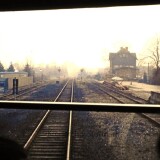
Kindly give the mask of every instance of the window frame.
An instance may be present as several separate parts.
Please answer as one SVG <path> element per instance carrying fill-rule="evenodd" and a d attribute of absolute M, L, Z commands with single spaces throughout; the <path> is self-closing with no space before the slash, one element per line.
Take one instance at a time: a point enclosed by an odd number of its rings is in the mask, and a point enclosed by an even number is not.
<path fill-rule="evenodd" d="M 1 0 L 0 3 L 0 12 L 7 11 L 16 11 L 41 10 L 60 9 L 85 8 L 106 7 L 127 6 L 148 5 L 153 5 L 160 4 L 159 0 L 150 0 L 146 1 L 142 0 L 93 0 L 78 0 L 74 1 L 70 0 L 33 0 Z M 115 104 L 83 103 L 62 103 L 42 102 L 14 101 L 0 101 L 0 108 L 9 109 L 39 109 L 48 110 L 46 109 L 55 110 L 63 110 L 84 111 L 97 111 L 118 112 L 145 112 L 155 113 L 160 112 L 160 106 L 158 105 L 151 104 L 141 105 L 131 105 L 119 104 Z"/>

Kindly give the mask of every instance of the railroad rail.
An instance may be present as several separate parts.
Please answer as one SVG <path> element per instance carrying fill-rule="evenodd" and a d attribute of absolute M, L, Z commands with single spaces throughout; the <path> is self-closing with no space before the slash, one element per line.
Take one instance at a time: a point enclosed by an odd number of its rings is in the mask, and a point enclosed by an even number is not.
<path fill-rule="evenodd" d="M 12 94 L 14 93 L 10 92 L 6 94 L 4 94 L 4 95 L 0 97 L 0 100 L 8 100 L 6 101 L 11 100 L 13 100 L 20 97 L 32 92 L 38 90 L 36 89 L 40 89 L 44 87 L 50 83 L 51 82 L 46 82 L 42 83 L 35 83 L 35 84 L 23 87 L 19 90 L 19 92 L 16 96 Z"/>
<path fill-rule="evenodd" d="M 72 126 L 71 128 L 72 120 L 72 111 L 52 111 L 48 110 L 45 114 L 40 122 L 27 141 L 24 146 L 24 149 L 28 152 L 29 158 L 30 159 L 34 159 L 38 158 L 39 159 L 43 158 L 48 159 L 64 159 L 69 160 L 70 158 L 70 152 L 71 136 L 71 132 Z M 67 82 L 62 89 L 58 95 L 53 102 L 64 101 L 72 102 L 73 100 L 74 95 L 73 90 L 74 82 L 70 83 L 70 81 L 67 81 Z"/>
<path fill-rule="evenodd" d="M 154 113 L 150 114 L 152 113 L 141 113 L 140 115 L 145 118 L 147 119 L 152 123 L 158 127 L 160 127 L 160 114 L 159 113 L 155 114 L 156 113 L 152 114 Z"/>
<path fill-rule="evenodd" d="M 105 82 L 102 86 L 114 92 L 127 98 L 133 101 L 138 104 L 144 104 L 149 103 L 144 99 L 140 97 L 136 96 L 135 96 L 131 94 L 126 93 L 120 90 L 116 87 L 114 87 Z"/>
<path fill-rule="evenodd" d="M 98 89 L 104 93 L 117 100 L 119 103 L 126 104 L 126 98 L 128 98 L 131 102 L 131 103 L 135 102 L 133 103 L 140 104 L 144 104 L 144 102 L 147 103 L 147 101 L 142 98 L 133 96 L 134 95 L 125 95 L 127 94 L 123 92 L 118 90 L 119 89 L 113 88 L 112 90 L 112 87 L 108 85 L 105 84 L 101 85 L 99 83 L 95 82 L 92 84 Z M 150 114 L 140 113 L 139 115 L 143 116 L 142 117 L 147 119 L 152 123 L 158 127 L 160 127 L 160 115 L 158 114 Z M 112 94 L 111 95 L 111 91 L 112 91 L 117 94 L 118 94 L 117 96 L 116 96 Z M 120 98 L 118 95 L 123 96 Z M 125 100 L 124 98 L 125 96 Z"/>
<path fill-rule="evenodd" d="M 143 103 L 142 102 L 142 101 L 137 100 L 136 97 L 131 96 L 133 97 L 131 97 L 122 92 L 115 89 L 110 88 L 112 87 L 107 87 L 106 85 L 100 84 L 96 82 L 94 82 L 91 84 L 95 86 L 94 87 L 106 94 L 108 95 L 117 101 L 119 102 L 117 103 L 128 104 L 134 104 L 132 103 L 141 104 L 145 104 Z M 147 103 L 144 99 L 143 102 Z"/>
<path fill-rule="evenodd" d="M 149 101 L 147 101 L 142 98 L 133 96 L 134 95 L 125 95 L 127 94 L 123 92 L 118 90 L 118 88 L 117 90 L 115 86 L 112 90 L 112 88 L 109 84 L 108 86 L 105 82 L 104 86 L 105 84 L 105 88 L 106 87 L 115 92 L 123 96 L 125 96 L 125 97 L 130 99 L 139 104 L 149 103 L 147 102 Z M 141 116 L 147 119 L 152 123 L 158 127 L 160 127 L 160 115 L 159 113 L 157 114 L 141 113 L 140 114 Z"/>

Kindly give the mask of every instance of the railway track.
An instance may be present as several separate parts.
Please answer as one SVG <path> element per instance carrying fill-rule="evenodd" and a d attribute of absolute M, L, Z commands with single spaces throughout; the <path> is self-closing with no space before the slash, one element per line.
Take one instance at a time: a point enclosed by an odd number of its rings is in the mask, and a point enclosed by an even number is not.
<path fill-rule="evenodd" d="M 106 87 L 110 89 L 111 90 L 112 90 L 117 93 L 129 99 L 133 100 L 133 102 L 136 102 L 138 104 L 144 104 L 148 103 L 147 101 L 142 98 L 133 96 L 134 95 L 125 95 L 127 94 L 121 91 L 115 89 L 117 88 L 112 89 L 111 86 L 106 86 L 108 85 L 104 84 L 105 86 Z M 160 127 L 160 115 L 159 113 L 155 114 L 151 113 L 153 114 L 149 113 L 140 113 L 141 116 L 147 119 L 152 123 L 158 127 Z"/>
<path fill-rule="evenodd" d="M 68 112 L 69 111 L 47 111 L 41 121 L 37 127 L 38 128 L 34 127 L 38 124 L 32 124 L 32 126 L 29 130 L 33 130 L 33 127 L 36 128 L 33 133 L 32 136 L 28 137 L 31 131 L 28 131 L 25 138 L 22 138 L 23 142 L 20 143 L 23 144 L 25 149 L 28 153 L 28 159 L 69 159 L 85 159 L 86 155 L 85 156 L 84 151 L 82 145 L 84 140 L 84 136 L 79 133 L 79 126 L 74 125 L 74 128 L 71 127 L 76 119 L 77 115 L 76 117 L 73 113 L 74 117 L 73 122 L 72 121 L 72 111 Z M 66 84 L 61 91 L 55 100 L 51 100 L 56 102 L 60 101 L 71 102 L 73 101 L 73 88 L 73 83 L 66 83 Z M 27 141 L 26 138 L 27 137 L 29 138 Z M 72 148 L 69 146 L 73 146 Z M 39 118 L 41 117 L 36 117 Z M 74 129 L 75 131 L 72 130 Z"/>
<path fill-rule="evenodd" d="M 122 91 L 123 90 L 120 90 L 115 86 L 108 85 L 110 84 L 106 82 L 105 83 L 101 85 L 104 87 L 105 87 L 105 88 L 110 90 L 114 92 L 127 98 L 135 102 L 136 103 L 140 104 L 144 104 L 148 103 L 146 100 L 140 97 L 136 96 L 133 95 Z"/>
<path fill-rule="evenodd" d="M 145 118 L 147 119 L 152 123 L 158 127 L 160 127 L 160 114 L 159 113 L 155 114 L 157 113 L 152 114 L 154 113 L 150 114 L 152 113 L 141 113 L 140 115 Z"/>
<path fill-rule="evenodd" d="M 45 114 L 40 122 L 27 141 L 24 146 L 24 148 L 28 153 L 28 158 L 31 159 L 70 159 L 70 153 L 71 133 L 72 115 L 72 111 L 52 111 L 48 110 Z M 59 102 L 57 101 L 64 102 L 72 102 L 73 100 L 73 82 L 67 81 L 67 82 L 62 89 L 54 101 L 55 102 Z"/>
<path fill-rule="evenodd" d="M 94 82 L 91 84 L 95 86 L 94 87 L 106 94 L 108 95 L 120 103 L 125 104 L 146 104 L 147 102 L 147 101 L 139 97 L 136 97 L 132 95 L 128 95 L 128 94 L 118 90 L 119 89 L 112 88 L 112 87 L 105 84 L 100 84 L 96 82 Z"/>
<path fill-rule="evenodd" d="M 11 100 L 12 100 L 20 98 L 20 97 L 32 92 L 42 88 L 49 84 L 51 82 L 47 82 L 43 83 L 37 83 L 31 86 L 22 87 L 19 91 L 19 92 L 16 96 L 12 94 L 14 93 L 10 92 L 6 94 L 4 94 L 4 95 L 0 97 L 0 100 L 8 100 L 6 101 Z"/>
<path fill-rule="evenodd" d="M 136 97 L 132 95 L 128 95 L 125 93 L 115 88 L 112 88 L 111 86 L 104 84 L 100 84 L 96 82 L 92 83 L 97 90 L 99 90 L 104 93 L 108 95 L 113 98 L 120 103 L 125 104 L 127 104 L 128 101 L 128 104 L 134 104 L 132 103 L 141 104 L 147 104 L 147 101 L 139 97 Z M 158 127 L 160 127 L 160 115 L 159 113 L 155 114 L 151 113 L 153 114 L 145 113 L 139 113 L 140 117 L 141 115 L 142 117 L 147 119 L 152 123 Z"/>

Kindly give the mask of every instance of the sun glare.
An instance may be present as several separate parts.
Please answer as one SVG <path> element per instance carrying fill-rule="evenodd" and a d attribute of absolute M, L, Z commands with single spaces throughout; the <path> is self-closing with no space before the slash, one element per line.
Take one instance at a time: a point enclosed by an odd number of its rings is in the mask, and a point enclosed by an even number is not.
<path fill-rule="evenodd" d="M 117 52 L 120 47 L 128 47 L 131 52 L 143 55 L 144 50 L 146 42 L 154 36 L 160 33 L 160 24 L 157 20 L 158 15 L 160 15 L 160 5 L 154 6 L 137 6 L 101 8 L 79 9 L 68 9 L 41 11 L 30 11 L 8 12 L 4 12 L 0 13 L 0 19 L 1 23 L 0 28 L 0 41 L 1 45 L 0 50 L 2 63 L 7 63 L 21 61 L 22 63 L 26 62 L 26 57 L 29 57 L 35 65 L 42 64 L 49 64 L 54 62 L 58 65 L 62 65 L 64 63 L 72 63 L 80 67 L 94 68 L 107 66 L 108 60 L 105 65 L 102 57 L 106 54 L 107 60 L 109 52 Z"/>

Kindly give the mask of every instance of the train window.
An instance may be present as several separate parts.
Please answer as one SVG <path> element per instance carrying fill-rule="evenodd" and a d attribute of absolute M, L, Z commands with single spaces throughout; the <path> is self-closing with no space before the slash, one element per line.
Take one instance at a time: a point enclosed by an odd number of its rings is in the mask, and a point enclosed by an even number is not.
<path fill-rule="evenodd" d="M 28 159 L 129 159 L 159 159 L 160 139 L 160 124 L 159 120 L 160 114 L 160 49 L 160 24 L 157 18 L 160 13 L 160 5 L 150 5 L 146 6 L 108 7 L 98 8 L 68 9 L 0 12 L 0 51 L 1 55 L 0 60 L 0 143 L 0 158 L 15 159 L 28 157 Z M 16 141 L 21 146 L 17 146 L 13 141 L 6 140 L 5 138 Z"/>
<path fill-rule="evenodd" d="M 54 101 L 60 90 L 64 89 L 64 92 L 70 93 L 73 89 L 75 96 L 73 101 L 85 103 L 128 104 L 160 104 L 159 97 L 160 83 L 159 79 L 160 75 L 159 50 L 159 24 L 156 18 L 160 13 L 158 4 L 152 6 L 141 6 L 119 7 L 71 9 L 48 10 L 4 12 L 0 13 L 1 26 L 0 27 L 0 40 L 1 44 L 0 51 L 1 52 L 0 71 L 1 80 L 4 84 L 0 94 L 0 99 L 7 101 L 11 100 L 20 101 Z M 70 102 L 66 99 L 62 100 L 55 100 L 62 102 Z M 142 35 L 139 37 L 136 35 Z"/>

